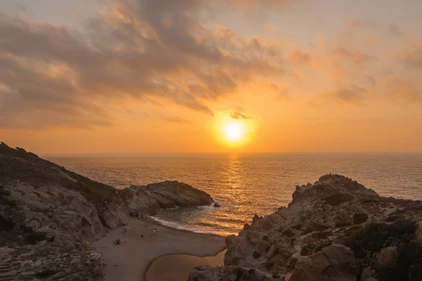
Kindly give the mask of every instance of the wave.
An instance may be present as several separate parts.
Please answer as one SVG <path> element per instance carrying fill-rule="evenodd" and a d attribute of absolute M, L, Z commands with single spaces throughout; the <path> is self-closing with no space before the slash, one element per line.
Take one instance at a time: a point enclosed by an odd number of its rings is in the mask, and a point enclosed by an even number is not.
<path fill-rule="evenodd" d="M 149 216 L 151 219 L 165 226 L 170 227 L 176 229 L 193 232 L 194 233 L 205 234 L 209 234 L 221 236 L 225 236 L 230 235 L 235 233 L 220 231 L 219 231 L 215 229 L 215 225 L 208 225 L 214 227 L 214 230 L 205 229 L 182 225 L 178 223 L 174 222 L 167 221 L 153 216 Z"/>

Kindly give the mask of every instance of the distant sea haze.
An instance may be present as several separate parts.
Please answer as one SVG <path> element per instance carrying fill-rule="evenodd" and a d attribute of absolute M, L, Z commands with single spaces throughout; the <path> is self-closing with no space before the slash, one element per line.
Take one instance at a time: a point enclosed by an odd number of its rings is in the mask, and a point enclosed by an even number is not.
<path fill-rule="evenodd" d="M 158 214 L 155 218 L 168 225 L 200 232 L 209 232 L 224 235 L 236 233 L 243 228 L 244 223 L 250 223 L 254 214 L 265 215 L 272 213 L 279 207 L 287 205 L 296 186 L 316 182 L 321 175 L 329 173 L 341 174 L 354 179 L 384 196 L 418 200 L 422 200 L 422 154 L 254 154 L 252 155 L 201 155 L 154 157 L 113 157 L 49 158 L 54 162 L 92 179 L 120 188 L 125 188 L 132 184 L 141 185 L 168 180 L 175 180 L 184 182 L 209 193 L 223 207 L 217 208 L 209 206 L 194 208 L 166 210 Z"/>

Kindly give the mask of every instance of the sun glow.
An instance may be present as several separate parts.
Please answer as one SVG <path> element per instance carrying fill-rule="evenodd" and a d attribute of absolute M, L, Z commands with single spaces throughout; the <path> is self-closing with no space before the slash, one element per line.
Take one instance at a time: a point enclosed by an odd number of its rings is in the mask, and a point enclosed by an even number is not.
<path fill-rule="evenodd" d="M 255 125 L 254 120 L 250 119 L 235 119 L 230 116 L 226 114 L 221 114 L 217 116 L 214 129 L 216 139 L 222 144 L 231 148 L 240 148 L 245 146 L 251 142 L 253 138 L 255 131 Z"/>
<path fill-rule="evenodd" d="M 235 120 L 232 120 L 223 125 L 223 132 L 224 136 L 227 141 L 236 143 L 239 142 L 243 141 L 245 138 L 245 129 L 244 125 L 240 122 Z"/>
<path fill-rule="evenodd" d="M 242 150 L 245 146 L 253 142 L 256 131 L 256 119 L 244 113 L 231 110 L 224 112 L 217 112 L 214 121 L 213 130 L 213 134 L 216 140 L 221 144 L 230 150 L 235 149 L 237 152 L 239 148 Z"/>

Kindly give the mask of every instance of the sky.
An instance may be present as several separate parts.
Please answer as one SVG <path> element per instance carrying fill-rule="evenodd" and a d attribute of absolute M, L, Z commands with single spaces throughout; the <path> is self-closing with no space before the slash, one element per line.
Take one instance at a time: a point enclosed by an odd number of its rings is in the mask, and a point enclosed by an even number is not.
<path fill-rule="evenodd" d="M 422 152 L 422 22 L 422 0 L 218 0 L 214 1 L 198 0 L 2 0 L 0 4 L 0 141 L 42 154 L 82 154 L 274 152 Z"/>

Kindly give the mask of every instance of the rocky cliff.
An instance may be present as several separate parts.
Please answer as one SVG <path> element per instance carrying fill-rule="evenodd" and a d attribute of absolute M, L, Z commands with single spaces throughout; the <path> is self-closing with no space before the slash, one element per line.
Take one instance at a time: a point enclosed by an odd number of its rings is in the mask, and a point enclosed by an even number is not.
<path fill-rule="evenodd" d="M 41 158 L 20 148 L 13 149 L 1 142 L 0 147 L 0 280 L 102 280 L 101 255 L 90 253 L 90 245 L 92 240 L 109 230 L 126 224 L 130 217 L 150 214 L 154 214 L 158 209 L 180 206 L 210 205 L 214 200 L 207 194 L 186 184 L 177 182 L 165 182 L 142 186 L 134 186 L 121 190 L 91 180 Z"/>
<path fill-rule="evenodd" d="M 289 205 L 266 217 L 255 216 L 251 225 L 246 224 L 238 236 L 230 236 L 226 238 L 227 250 L 223 267 L 192 273 L 189 281 L 232 280 L 238 281 L 257 280 L 311 281 L 418 281 L 422 280 L 422 202 L 381 197 L 377 193 L 350 179 L 339 175 L 327 175 L 320 178 L 315 184 L 297 187 L 292 201 Z"/>

